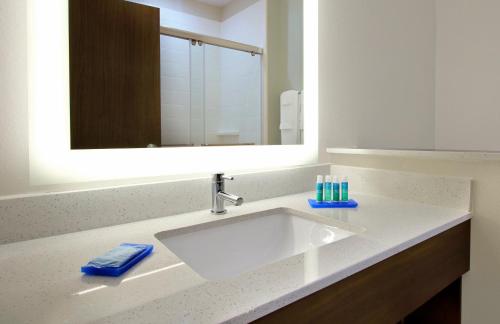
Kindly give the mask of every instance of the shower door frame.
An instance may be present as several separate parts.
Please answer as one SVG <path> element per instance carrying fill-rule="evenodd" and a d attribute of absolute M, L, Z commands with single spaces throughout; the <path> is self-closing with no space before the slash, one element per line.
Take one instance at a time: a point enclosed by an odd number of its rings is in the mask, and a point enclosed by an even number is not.
<path fill-rule="evenodd" d="M 247 52 L 253 55 L 264 55 L 264 50 L 258 47 L 242 43 L 232 41 L 220 38 L 191 32 L 173 28 L 161 26 L 160 29 L 160 34 L 162 35 L 174 37 L 202 43 L 225 48 L 241 51 Z"/>

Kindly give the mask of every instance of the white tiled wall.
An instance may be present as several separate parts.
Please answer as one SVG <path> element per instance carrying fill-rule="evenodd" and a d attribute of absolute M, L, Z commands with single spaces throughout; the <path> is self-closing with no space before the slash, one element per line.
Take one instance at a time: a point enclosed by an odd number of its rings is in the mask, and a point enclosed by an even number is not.
<path fill-rule="evenodd" d="M 221 96 L 221 80 L 222 80 L 220 67 L 221 59 L 219 47 L 207 46 L 205 48 L 205 111 L 206 138 L 207 144 L 216 144 L 218 139 L 216 135 L 219 126 L 218 123 L 221 116 L 220 108 Z"/>
<path fill-rule="evenodd" d="M 191 54 L 191 114 L 190 118 L 191 122 L 190 126 L 191 144 L 198 146 L 205 144 L 205 114 L 206 116 L 205 108 L 207 96 L 206 83 L 206 73 L 204 69 L 208 68 L 211 70 L 217 67 L 205 67 L 205 49 L 201 46 L 190 46 Z"/>
<path fill-rule="evenodd" d="M 261 64 L 261 60 L 260 56 L 252 56 L 247 53 L 224 49 L 220 49 L 221 53 L 221 97 L 219 109 L 222 116 L 219 126 L 219 130 L 224 131 L 237 131 L 240 137 L 232 139 L 240 143 L 261 144 Z"/>
<path fill-rule="evenodd" d="M 175 38 L 162 36 L 161 39 L 161 105 L 162 127 L 162 145 L 180 145 L 190 143 L 190 113 L 191 95 L 190 66 L 190 45 L 188 41 Z"/>
<path fill-rule="evenodd" d="M 233 130 L 239 133 L 238 137 L 227 137 L 222 141 L 243 143 L 262 144 L 262 80 L 261 57 L 242 52 L 221 49 L 221 96 L 220 111 L 224 116 L 221 120 L 220 129 L 229 131 Z M 221 37 L 227 39 L 264 48 L 266 41 L 266 0 L 260 0 L 230 17 L 221 23 Z"/>

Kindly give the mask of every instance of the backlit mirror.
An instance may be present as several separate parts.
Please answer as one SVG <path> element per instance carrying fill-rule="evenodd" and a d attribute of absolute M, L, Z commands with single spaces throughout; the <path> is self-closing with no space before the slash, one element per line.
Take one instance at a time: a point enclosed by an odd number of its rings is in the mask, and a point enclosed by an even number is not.
<path fill-rule="evenodd" d="M 211 146 L 294 145 L 303 144 L 303 0 L 69 0 L 71 139 L 72 149 L 138 148 Z"/>

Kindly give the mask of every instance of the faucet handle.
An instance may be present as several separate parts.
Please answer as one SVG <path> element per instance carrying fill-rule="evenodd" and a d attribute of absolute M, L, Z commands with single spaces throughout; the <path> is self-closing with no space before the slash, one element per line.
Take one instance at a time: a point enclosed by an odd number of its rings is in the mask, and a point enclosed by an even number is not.
<path fill-rule="evenodd" d="M 224 180 L 234 180 L 234 177 L 230 176 L 225 176 L 225 174 L 221 172 L 213 174 L 212 178 L 214 182 L 222 182 Z"/>

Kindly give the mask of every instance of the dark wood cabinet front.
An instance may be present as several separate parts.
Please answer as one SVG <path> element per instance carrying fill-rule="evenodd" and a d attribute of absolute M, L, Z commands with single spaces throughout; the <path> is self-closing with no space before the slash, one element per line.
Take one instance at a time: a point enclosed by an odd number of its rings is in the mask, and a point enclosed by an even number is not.
<path fill-rule="evenodd" d="M 349 323 L 426 323 L 460 323 L 461 276 L 469 270 L 470 262 L 470 220 L 451 229 L 324 289 L 283 308 L 260 319 L 256 323 Z"/>
<path fill-rule="evenodd" d="M 71 137 L 72 149 L 144 148 L 151 144 L 161 146 L 160 52 L 160 9 L 120 0 L 69 0 L 70 73 Z"/>

